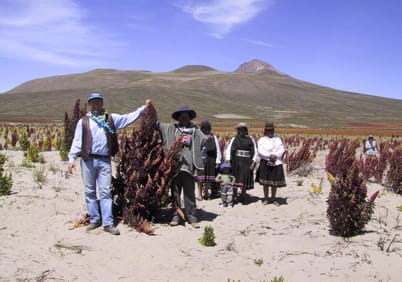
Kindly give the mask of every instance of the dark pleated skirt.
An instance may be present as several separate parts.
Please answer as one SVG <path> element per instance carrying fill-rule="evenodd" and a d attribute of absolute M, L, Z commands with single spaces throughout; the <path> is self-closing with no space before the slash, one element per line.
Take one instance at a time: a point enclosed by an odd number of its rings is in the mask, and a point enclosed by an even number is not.
<path fill-rule="evenodd" d="M 261 160 L 260 163 L 256 176 L 256 182 L 261 183 L 259 184 L 264 185 L 276 187 L 285 187 L 286 185 L 284 172 L 283 165 L 271 166 L 267 164 L 269 163 L 265 160 Z"/>
<path fill-rule="evenodd" d="M 202 182 L 214 182 L 217 174 L 216 163 L 216 157 L 214 157 L 208 156 L 206 161 L 204 164 L 204 170 L 203 174 L 197 176 L 197 181 Z"/>
<path fill-rule="evenodd" d="M 236 179 L 236 183 L 235 184 L 236 186 L 246 190 L 253 189 L 254 187 L 253 171 L 249 169 L 252 161 L 251 158 L 245 157 L 241 157 L 235 156 L 232 160 L 232 171 L 233 175 Z"/>

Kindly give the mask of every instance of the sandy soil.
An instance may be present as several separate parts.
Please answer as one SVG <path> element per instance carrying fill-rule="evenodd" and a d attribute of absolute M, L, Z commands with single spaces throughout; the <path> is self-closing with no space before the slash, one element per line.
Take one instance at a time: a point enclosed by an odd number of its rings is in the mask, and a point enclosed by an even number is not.
<path fill-rule="evenodd" d="M 386 191 L 380 193 L 372 220 L 367 226 L 364 234 L 348 239 L 330 235 L 326 213 L 329 184 L 325 179 L 322 194 L 316 195 L 311 192 L 311 183 L 319 184 L 320 178 L 325 177 L 324 166 L 325 152 L 321 152 L 314 162 L 315 171 L 311 177 L 304 179 L 303 186 L 299 187 L 294 176 L 287 176 L 288 186 L 278 191 L 283 205 L 276 207 L 272 205 L 265 206 L 261 205 L 262 188 L 258 186 L 250 192 L 252 202 L 247 205 L 238 205 L 231 209 L 219 208 L 219 199 L 198 202 L 201 229 L 194 229 L 189 226 L 170 227 L 165 223 L 155 223 L 156 231 L 154 236 L 137 233 L 124 224 L 119 224 L 121 236 L 113 236 L 99 229 L 87 233 L 84 228 L 71 229 L 75 221 L 86 213 L 83 190 L 79 167 L 74 175 L 66 179 L 66 163 L 59 161 L 58 152 L 45 153 L 48 183 L 41 190 L 33 181 L 33 169 L 21 168 L 22 152 L 3 151 L 8 157 L 5 168 L 13 173 L 13 195 L 0 197 L 0 281 L 7 281 L 171 281 L 270 281 L 276 276 L 282 275 L 286 281 L 401 281 L 402 269 L 402 240 L 400 214 L 395 207 L 402 204 L 402 197 Z M 211 225 L 215 230 L 217 246 L 213 247 L 202 247 L 198 241 L 206 225 Z M 369 195 L 382 187 L 376 184 L 368 183 Z M 60 169 L 54 174 L 48 170 L 50 166 Z"/>

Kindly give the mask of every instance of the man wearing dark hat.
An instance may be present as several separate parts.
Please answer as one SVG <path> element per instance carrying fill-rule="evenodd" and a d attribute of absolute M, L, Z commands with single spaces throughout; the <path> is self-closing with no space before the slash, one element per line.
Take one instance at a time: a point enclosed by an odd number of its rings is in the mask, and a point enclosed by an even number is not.
<path fill-rule="evenodd" d="M 181 208 L 181 191 L 183 191 L 184 198 L 185 216 L 187 221 L 195 228 L 199 228 L 199 224 L 196 215 L 195 188 L 195 176 L 204 169 L 201 154 L 201 147 L 205 144 L 207 137 L 191 122 L 196 116 L 196 112 L 188 107 L 183 106 L 173 113 L 172 118 L 179 122 L 175 124 L 166 124 L 158 123 L 165 143 L 165 151 L 167 151 L 176 140 L 181 137 L 182 138 L 183 148 L 181 154 L 181 162 L 179 170 L 172 183 L 172 194 L 175 199 L 177 205 Z M 175 210 L 170 226 L 176 226 L 180 224 L 182 220 L 176 210 Z"/>
<path fill-rule="evenodd" d="M 88 102 L 90 110 L 77 124 L 73 141 L 69 154 L 69 160 L 68 169 L 71 174 L 75 167 L 74 160 L 81 155 L 81 163 L 82 177 L 85 188 L 86 203 L 90 219 L 90 223 L 87 227 L 87 231 L 93 230 L 103 225 L 105 231 L 115 235 L 120 235 L 119 230 L 114 225 L 112 210 L 111 181 L 112 180 L 111 157 L 118 152 L 118 147 L 116 130 L 121 129 L 131 124 L 141 116 L 146 106 L 153 102 L 150 100 L 146 100 L 146 105 L 140 107 L 133 112 L 125 115 L 113 114 L 108 114 L 103 107 L 103 96 L 98 93 L 91 93 L 88 98 Z M 96 183 L 98 186 L 100 207 L 99 208 L 96 192 Z"/>

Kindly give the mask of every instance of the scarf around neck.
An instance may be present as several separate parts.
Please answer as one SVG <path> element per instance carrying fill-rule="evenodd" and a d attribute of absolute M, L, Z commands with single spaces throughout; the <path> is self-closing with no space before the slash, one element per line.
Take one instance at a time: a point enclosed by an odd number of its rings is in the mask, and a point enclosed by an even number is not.
<path fill-rule="evenodd" d="M 91 111 L 89 114 L 90 119 L 91 119 L 101 127 L 105 129 L 107 131 L 112 134 L 113 134 L 117 133 L 111 128 L 107 122 L 108 116 L 107 110 L 101 114 L 96 115 L 96 117 Z"/>

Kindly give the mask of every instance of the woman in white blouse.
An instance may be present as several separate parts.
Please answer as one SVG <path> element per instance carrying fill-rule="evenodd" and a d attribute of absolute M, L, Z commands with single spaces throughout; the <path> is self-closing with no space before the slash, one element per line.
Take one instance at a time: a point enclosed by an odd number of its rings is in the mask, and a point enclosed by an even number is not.
<path fill-rule="evenodd" d="M 282 156 L 284 152 L 284 147 L 280 138 L 274 135 L 274 124 L 266 121 L 264 131 L 264 136 L 259 139 L 257 147 L 258 149 L 258 154 L 260 158 L 260 164 L 257 172 L 256 181 L 263 185 L 264 193 L 264 198 L 262 203 L 265 205 L 271 203 L 277 206 L 281 205 L 276 198 L 277 187 L 286 187 L 284 172 L 282 161 Z M 268 199 L 269 187 L 271 187 L 271 200 Z"/>

